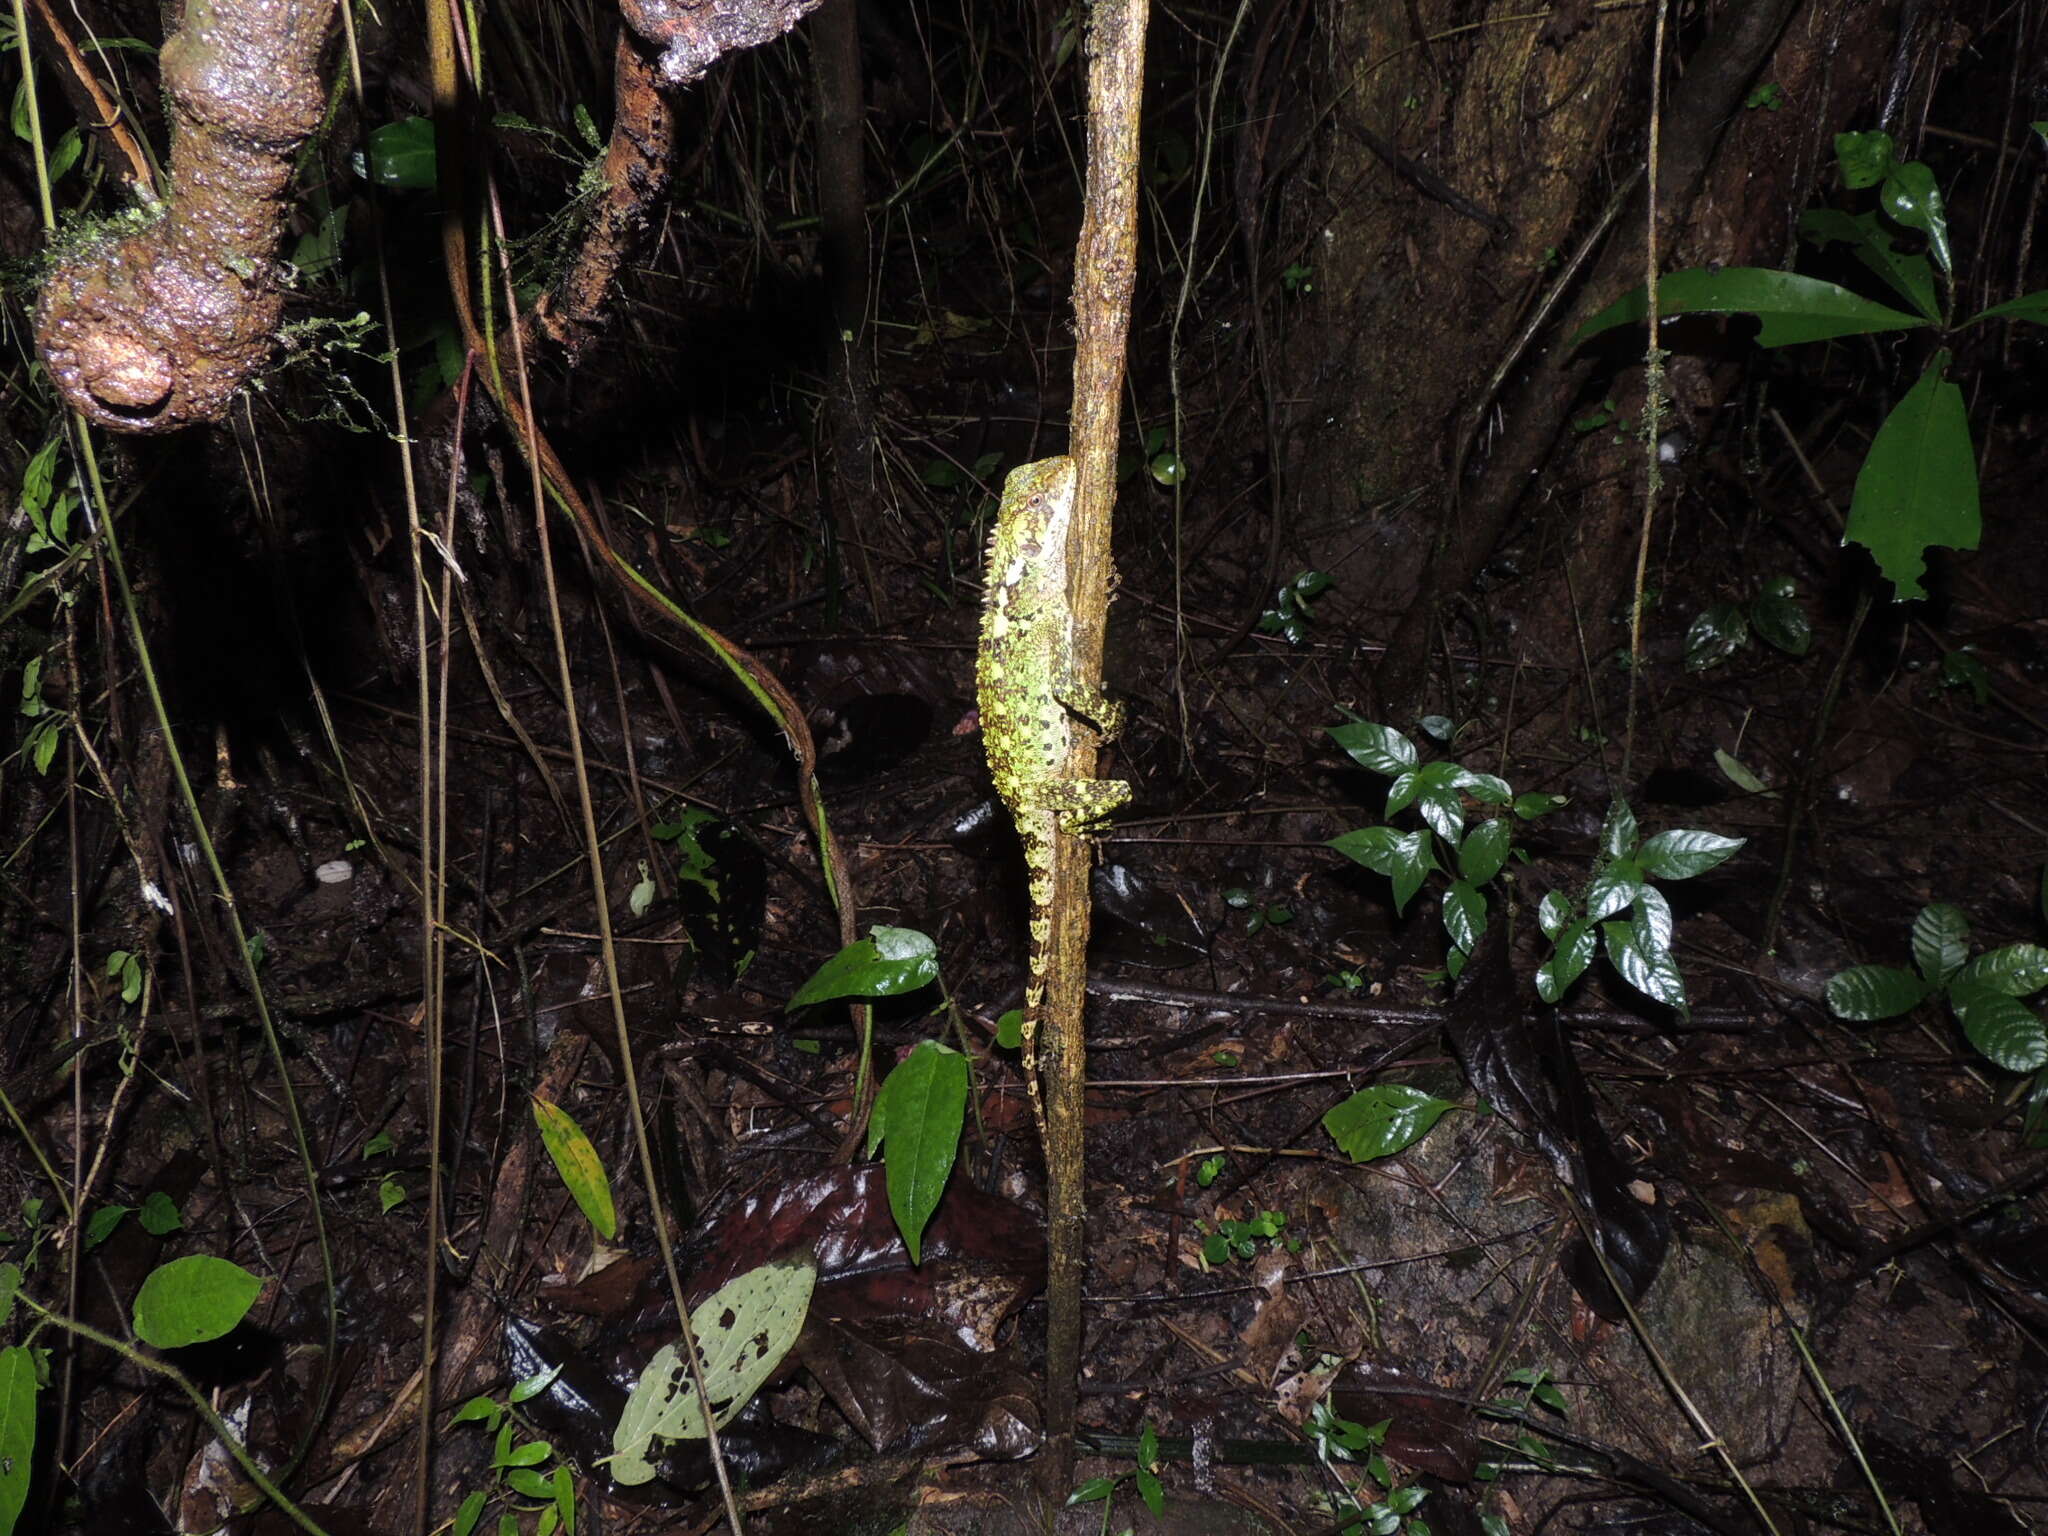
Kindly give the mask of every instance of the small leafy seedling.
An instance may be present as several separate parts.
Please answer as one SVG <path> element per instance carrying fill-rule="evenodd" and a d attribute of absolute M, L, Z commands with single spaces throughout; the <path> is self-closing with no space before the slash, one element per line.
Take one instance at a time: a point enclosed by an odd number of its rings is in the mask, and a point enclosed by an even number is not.
<path fill-rule="evenodd" d="M 1301 646 L 1311 638 L 1313 604 L 1333 583 L 1333 578 L 1319 570 L 1304 570 L 1278 589 L 1273 605 L 1262 612 L 1258 624 L 1260 633 L 1280 635 L 1291 646 Z"/>
<path fill-rule="evenodd" d="M 562 1368 L 558 1366 L 514 1384 L 503 1404 L 484 1394 L 470 1399 L 454 1411 L 450 1426 L 476 1422 L 495 1438 L 488 1486 L 470 1491 L 459 1508 L 451 1529 L 451 1536 L 471 1536 L 494 1496 L 507 1506 L 501 1514 L 499 1531 L 517 1530 L 520 1515 L 536 1512 L 534 1536 L 574 1535 L 576 1514 L 573 1474 L 567 1464 L 557 1461 L 554 1445 L 539 1439 L 514 1442 L 515 1424 L 508 1411 L 546 1390 Z"/>
<path fill-rule="evenodd" d="M 1249 913 L 1246 931 L 1247 936 L 1254 936 L 1268 926 L 1276 927 L 1283 926 L 1293 920 L 1294 912 L 1283 903 L 1261 903 L 1252 891 L 1239 887 L 1233 887 L 1224 892 L 1225 903 L 1232 909 Z"/>
<path fill-rule="evenodd" d="M 1291 1253 L 1298 1253 L 1303 1245 L 1300 1239 L 1282 1235 L 1288 1219 L 1283 1211 L 1267 1210 L 1247 1221 L 1219 1217 L 1213 1226 L 1198 1221 L 1195 1226 L 1201 1238 L 1202 1258 L 1206 1267 L 1221 1267 L 1233 1259 L 1248 1260 L 1254 1257 L 1262 1244 L 1281 1244 Z"/>
<path fill-rule="evenodd" d="M 1338 1528 L 1346 1536 L 1429 1536 L 1430 1527 L 1413 1513 L 1429 1495 L 1425 1488 L 1399 1483 L 1381 1451 L 1393 1420 L 1383 1420 L 1365 1427 L 1338 1415 L 1327 1399 L 1318 1399 L 1305 1428 L 1325 1465 L 1338 1461 L 1363 1464 L 1369 1476 L 1385 1494 L 1384 1500 L 1361 1504 L 1349 1498 L 1331 1512 L 1340 1520 L 1354 1515 L 1357 1519 Z"/>
<path fill-rule="evenodd" d="M 1071 1491 L 1066 1501 L 1067 1507 L 1096 1502 L 1104 1504 L 1102 1530 L 1106 1533 L 1109 1528 L 1112 1498 L 1117 1487 L 1128 1478 L 1133 1482 L 1141 1500 L 1156 1520 L 1164 1515 L 1164 1496 L 1159 1471 L 1161 1460 L 1156 1432 L 1148 1419 L 1142 1427 L 1138 1447 L 1131 1470 L 1107 1477 L 1097 1477 L 1085 1480 Z"/>
<path fill-rule="evenodd" d="M 1790 656 L 1801 657 L 1808 653 L 1812 642 L 1811 622 L 1797 598 L 1796 583 L 1789 575 L 1769 579 L 1746 605 L 1732 602 L 1716 603 L 1700 613 L 1689 627 L 1685 645 L 1686 670 L 1700 673 L 1725 663 L 1747 644 L 1752 632 L 1774 648 Z"/>

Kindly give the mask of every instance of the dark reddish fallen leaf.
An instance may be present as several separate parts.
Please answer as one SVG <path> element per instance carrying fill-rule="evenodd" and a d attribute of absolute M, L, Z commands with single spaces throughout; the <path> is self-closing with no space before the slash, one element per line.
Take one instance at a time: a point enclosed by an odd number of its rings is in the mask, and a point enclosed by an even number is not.
<path fill-rule="evenodd" d="M 988 1459 L 1017 1459 L 1036 1450 L 1041 1439 L 1039 1413 L 1032 1387 L 1007 1352 L 983 1353 L 917 1318 L 892 1326 L 831 1321 L 814 1315 L 797 1344 L 798 1355 L 836 1405 L 878 1452 L 965 1447 Z"/>
<path fill-rule="evenodd" d="M 1472 1413 L 1465 1405 L 1434 1395 L 1422 1395 L 1406 1389 L 1422 1384 L 1395 1375 L 1373 1375 L 1352 1364 L 1341 1373 L 1329 1396 L 1333 1410 L 1344 1418 L 1363 1425 L 1392 1420 L 1383 1448 L 1386 1455 L 1401 1464 L 1454 1483 L 1471 1482 L 1483 1456 Z"/>

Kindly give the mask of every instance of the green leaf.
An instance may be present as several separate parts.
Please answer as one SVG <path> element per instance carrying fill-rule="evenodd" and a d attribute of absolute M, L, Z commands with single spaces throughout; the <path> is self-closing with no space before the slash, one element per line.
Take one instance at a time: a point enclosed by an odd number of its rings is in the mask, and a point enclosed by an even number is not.
<path fill-rule="evenodd" d="M 1643 844 L 1638 856 L 1643 870 L 1657 878 L 1671 880 L 1692 878 L 1714 868 L 1729 858 L 1744 845 L 1746 839 L 1724 837 L 1707 831 L 1674 829 L 1657 834 Z"/>
<path fill-rule="evenodd" d="M 1635 853 L 1639 842 L 1639 831 L 1637 821 L 1627 802 L 1617 796 L 1611 803 L 1603 822 L 1601 837 L 1601 851 L 1606 858 L 1613 860 L 1625 859 Z"/>
<path fill-rule="evenodd" d="M 1953 270 L 1945 206 L 1931 169 L 1922 162 L 1915 161 L 1897 165 L 1885 179 L 1880 195 L 1880 205 L 1885 213 L 1902 225 L 1926 234 L 1934 261 L 1945 275 Z"/>
<path fill-rule="evenodd" d="M 30 1349 L 24 1345 L 0 1349 L 0 1536 L 10 1536 L 24 1506 L 34 1465 L 37 1383 L 35 1363 Z"/>
<path fill-rule="evenodd" d="M 1442 903 L 1442 915 L 1445 928 L 1455 948 L 1468 954 L 1475 948 L 1486 927 L 1486 900 L 1482 893 L 1471 884 L 1457 879 L 1449 884 Z"/>
<path fill-rule="evenodd" d="M 2018 943 L 1987 952 L 1963 967 L 1954 979 L 1955 985 L 1992 990 L 2014 998 L 2025 997 L 2048 986 L 2048 949 L 2029 943 Z"/>
<path fill-rule="evenodd" d="M 1531 820 L 1561 808 L 1569 802 L 1568 797 L 1534 792 L 1517 795 L 1513 802 L 1513 811 L 1518 819 Z"/>
<path fill-rule="evenodd" d="M 1748 641 L 1750 624 L 1742 609 L 1733 602 L 1715 603 L 1699 614 L 1689 626 L 1685 640 L 1684 663 L 1687 671 L 1696 673 L 1708 670 L 1729 660 Z"/>
<path fill-rule="evenodd" d="M 1800 234 L 1820 246 L 1832 241 L 1847 241 L 1856 260 L 1931 322 L 1939 323 L 1940 310 L 1933 269 L 1924 255 L 1902 249 L 1898 240 L 1874 210 L 1853 215 L 1834 209 L 1810 209 L 1799 219 Z"/>
<path fill-rule="evenodd" d="M 1482 885 L 1494 878 L 1504 865 L 1508 856 L 1512 831 L 1511 823 L 1505 818 L 1495 818 L 1473 828 L 1460 845 L 1458 853 L 1459 872 L 1463 879 L 1474 885 Z"/>
<path fill-rule="evenodd" d="M 1326 728 L 1337 744 L 1362 766 L 1372 772 L 1391 777 L 1415 767 L 1418 761 L 1418 752 L 1412 741 L 1393 728 L 1361 721 L 1355 721 L 1339 726 Z"/>
<path fill-rule="evenodd" d="M 1420 889 L 1429 872 L 1437 868 L 1428 830 L 1418 829 L 1396 839 L 1393 855 L 1394 868 L 1391 877 L 1397 915 L 1403 913 L 1407 904 Z"/>
<path fill-rule="evenodd" d="M 487 1489 L 477 1489 L 467 1495 L 459 1509 L 452 1528 L 452 1536 L 471 1536 L 487 1504 L 489 1493 Z"/>
<path fill-rule="evenodd" d="M 116 1229 L 132 1208 L 125 1206 L 108 1206 L 95 1209 L 86 1222 L 84 1240 L 85 1249 L 89 1252 L 104 1242 Z"/>
<path fill-rule="evenodd" d="M 488 1396 L 480 1395 L 469 1399 L 460 1406 L 450 1418 L 450 1427 L 469 1422 L 483 1422 L 488 1430 L 495 1431 L 502 1419 L 504 1411 L 502 1407 Z"/>
<path fill-rule="evenodd" d="M 1384 1082 L 1361 1090 L 1328 1111 L 1322 1118 L 1323 1128 L 1353 1162 L 1364 1163 L 1398 1153 L 1424 1136 L 1444 1113 L 1457 1106 L 1414 1087 Z"/>
<path fill-rule="evenodd" d="M 1327 845 L 1374 872 L 1392 878 L 1399 865 L 1399 848 L 1404 836 L 1392 827 L 1372 826 L 1352 830 L 1328 841 Z"/>
<path fill-rule="evenodd" d="M 2011 318 L 2027 320 L 2037 324 L 2048 325 L 2048 289 L 2030 293 L 1985 310 L 1970 319 L 1965 325 L 1973 325 L 1983 320 L 1999 318 Z"/>
<path fill-rule="evenodd" d="M 931 939 L 918 931 L 877 925 L 869 937 L 846 946 L 820 966 L 787 1003 L 787 1011 L 842 997 L 888 997 L 908 994 L 931 984 L 938 975 L 936 948 Z"/>
<path fill-rule="evenodd" d="M 1927 320 L 1865 299 L 1836 284 L 1773 269 L 1731 267 L 1718 270 L 1688 269 L 1668 274 L 1659 283 L 1660 311 L 1666 316 L 1688 313 L 1755 313 L 1762 322 L 1757 339 L 1759 346 L 1772 348 L 1849 335 L 1918 328 Z M 1573 347 L 1611 328 L 1645 321 L 1644 289 L 1637 288 L 1589 320 L 1572 338 Z"/>
<path fill-rule="evenodd" d="M 1642 887 L 1642 869 L 1633 859 L 1618 858 L 1602 867 L 1595 875 L 1586 892 L 1586 915 L 1593 920 L 1605 918 L 1625 910 L 1634 903 Z"/>
<path fill-rule="evenodd" d="M 575 1504 L 574 1477 L 568 1465 L 557 1465 L 552 1475 L 554 1508 L 563 1531 L 568 1536 L 575 1536 Z"/>
<path fill-rule="evenodd" d="M 1775 797 L 1775 793 L 1757 776 L 1738 760 L 1724 750 L 1716 748 L 1713 755 L 1715 763 L 1726 778 L 1738 788 L 1750 793 Z"/>
<path fill-rule="evenodd" d="M 736 1277 L 692 1310 L 691 1320 L 716 1424 L 721 1428 L 739 1413 L 773 1374 L 801 1332 L 816 1282 L 817 1264 L 807 1255 L 764 1265 Z M 695 1387 L 674 1343 L 659 1350 L 641 1373 L 614 1431 L 611 1471 L 615 1481 L 630 1486 L 651 1481 L 655 1474 L 649 1458 L 653 1440 L 705 1439 L 708 1432 Z"/>
<path fill-rule="evenodd" d="M 1510 804 L 1514 798 L 1511 786 L 1504 780 L 1495 775 L 1480 773 L 1458 767 L 1451 782 L 1455 788 L 1484 804 L 1499 806 Z"/>
<path fill-rule="evenodd" d="M 1667 954 L 1671 950 L 1674 928 L 1673 914 L 1667 899 L 1659 889 L 1646 882 L 1640 887 L 1631 922 L 1635 941 L 1649 956 Z"/>
<path fill-rule="evenodd" d="M 1643 945 L 1633 924 L 1608 921 L 1602 928 L 1608 958 L 1625 981 L 1639 992 L 1657 1002 L 1684 1012 L 1687 1006 L 1684 985 L 1675 961 L 1669 951 L 1653 952 Z"/>
<path fill-rule="evenodd" d="M 1009 1009 L 998 1018 L 995 1033 L 995 1043 L 1000 1049 L 1015 1050 L 1021 1047 L 1022 1039 L 1023 1009 Z"/>
<path fill-rule="evenodd" d="M 1539 904 L 1538 913 L 1540 927 L 1546 937 L 1555 941 L 1572 919 L 1572 903 L 1561 892 L 1553 890 L 1546 893 Z"/>
<path fill-rule="evenodd" d="M 1834 137 L 1834 147 L 1845 188 L 1858 190 L 1878 185 L 1897 163 L 1894 140 L 1890 134 L 1882 131 L 1838 132 Z"/>
<path fill-rule="evenodd" d="M 264 1285 L 263 1280 L 230 1261 L 206 1255 L 192 1255 L 160 1266 L 144 1280 L 133 1303 L 133 1323 L 138 1337 L 160 1349 L 172 1349 L 217 1338 L 231 1331 L 244 1319 Z"/>
<path fill-rule="evenodd" d="M 497 1468 L 525 1468 L 537 1466 L 549 1460 L 553 1454 L 552 1445 L 542 1441 L 528 1441 L 495 1456 L 492 1465 Z"/>
<path fill-rule="evenodd" d="M 1111 1497 L 1118 1479 L 1110 1477 L 1096 1477 L 1085 1480 L 1074 1488 L 1067 1497 L 1066 1506 L 1073 1507 L 1080 1504 L 1104 1501 Z"/>
<path fill-rule="evenodd" d="M 1790 580 L 1772 583 L 1752 601 L 1749 610 L 1749 619 L 1757 634 L 1769 644 L 1780 651 L 1796 657 L 1805 655 L 1811 647 L 1812 633 L 1810 619 L 1796 598 Z"/>
<path fill-rule="evenodd" d="M 381 1214 L 388 1214 L 407 1199 L 407 1194 L 401 1182 L 394 1176 L 387 1176 L 380 1181 L 378 1194 Z"/>
<path fill-rule="evenodd" d="M 153 1190 L 146 1196 L 140 1209 L 138 1219 L 144 1230 L 153 1236 L 161 1237 L 181 1229 L 184 1224 L 178 1207 L 168 1194 L 160 1190 Z"/>
<path fill-rule="evenodd" d="M 358 156 L 357 171 L 379 186 L 403 190 L 429 190 L 436 187 L 435 136 L 433 119 L 417 116 L 382 125 L 368 133 L 365 153 Z"/>
<path fill-rule="evenodd" d="M 617 1233 L 616 1211 L 608 1176 L 597 1150 L 569 1112 L 536 1095 L 532 1100 L 533 1114 L 545 1146 L 561 1178 L 587 1220 L 601 1238 L 609 1242 Z"/>
<path fill-rule="evenodd" d="M 932 1039 L 920 1042 L 887 1077 L 880 1094 L 886 1102 L 885 1163 L 889 1206 L 915 1266 L 921 1262 L 921 1235 L 939 1202 L 955 1162 L 964 1119 L 969 1077 L 966 1057 Z"/>
<path fill-rule="evenodd" d="M 1959 984 L 1950 989 L 1951 1006 L 1968 1039 L 1987 1059 L 2012 1072 L 2032 1072 L 2048 1064 L 2048 1027 L 2016 998 L 1990 988 Z"/>
<path fill-rule="evenodd" d="M 508 1403 L 515 1406 L 545 1392 L 561 1374 L 564 1367 L 563 1363 L 514 1383 L 507 1394 Z"/>
<path fill-rule="evenodd" d="M 1931 991 L 1919 976 L 1902 968 L 1877 965 L 1863 965 L 1837 972 L 1826 984 L 1825 997 L 1830 1010 L 1839 1018 L 1865 1023 L 1900 1016 L 1922 1003 Z"/>
<path fill-rule="evenodd" d="M 1919 972 L 1931 988 L 1944 986 L 1962 969 L 1968 958 L 1969 923 L 1965 913 L 1953 905 L 1938 903 L 1924 906 L 1917 915 L 1912 928 L 1912 954 Z"/>
<path fill-rule="evenodd" d="M 1147 1466 L 1140 1465 L 1136 1470 L 1135 1483 L 1141 1500 L 1156 1519 L 1163 1516 L 1164 1504 L 1163 1488 L 1159 1477 Z"/>
<path fill-rule="evenodd" d="M 1460 844 L 1464 833 L 1465 817 L 1458 790 L 1447 784 L 1433 783 L 1426 786 L 1419 798 L 1418 807 L 1425 823 L 1453 849 Z M 1456 766 L 1432 764 L 1431 768 L 1439 766 Z"/>
<path fill-rule="evenodd" d="M 11 1262 L 0 1262 L 0 1327 L 4 1327 L 11 1315 L 23 1276 L 19 1265 Z"/>
<path fill-rule="evenodd" d="M 1976 471 L 1960 388 L 1942 378 L 1950 354 L 1939 350 L 1920 378 L 1880 427 L 1856 481 L 1845 539 L 1868 548 L 1900 600 L 1926 597 L 1919 580 L 1925 569 L 1924 552 L 1930 545 L 1969 551 L 1978 547 L 1981 526 Z"/>
<path fill-rule="evenodd" d="M 1597 947 L 1593 919 L 1583 918 L 1572 923 L 1554 938 L 1555 953 L 1538 968 L 1536 982 L 1539 995 L 1544 1002 L 1555 1005 L 1590 964 Z"/>

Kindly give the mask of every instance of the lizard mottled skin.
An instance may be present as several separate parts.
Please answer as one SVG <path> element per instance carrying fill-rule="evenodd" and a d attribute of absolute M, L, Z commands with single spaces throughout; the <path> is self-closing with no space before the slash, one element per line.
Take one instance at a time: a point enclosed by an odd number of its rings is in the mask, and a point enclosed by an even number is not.
<path fill-rule="evenodd" d="M 1072 458 L 1057 457 L 1019 466 L 1007 476 L 989 551 L 977 669 L 978 710 L 993 783 L 1011 813 L 1027 861 L 1030 941 L 1022 1041 L 1023 1068 L 1035 1121 L 1043 1141 L 1045 1126 L 1037 1064 L 1037 1033 L 1049 975 L 1055 839 L 1061 834 L 1074 835 L 1130 798 L 1130 786 L 1123 781 L 1062 779 L 1077 721 L 1095 728 L 1105 740 L 1121 725 L 1122 707 L 1074 677 L 1074 621 L 1068 593 L 1067 543 L 1079 482 Z"/>

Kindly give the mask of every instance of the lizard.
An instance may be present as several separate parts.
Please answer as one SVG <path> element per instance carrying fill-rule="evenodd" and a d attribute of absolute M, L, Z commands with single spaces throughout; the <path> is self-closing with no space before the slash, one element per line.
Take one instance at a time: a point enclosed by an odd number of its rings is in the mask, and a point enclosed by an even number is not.
<path fill-rule="evenodd" d="M 1079 477 L 1072 457 L 1059 456 L 1017 466 L 1006 478 L 989 547 L 976 671 L 978 711 L 991 778 L 1016 827 L 1026 863 L 1029 922 L 1029 948 L 1021 1043 L 1023 1074 L 1042 1146 L 1047 1131 L 1037 1061 L 1037 1034 L 1050 974 L 1055 842 L 1059 835 L 1084 835 L 1093 823 L 1131 798 L 1131 787 L 1122 780 L 1062 778 L 1078 719 L 1106 740 L 1118 733 L 1123 707 L 1074 674 L 1074 617 L 1068 588 L 1068 536 L 1075 512 Z"/>

